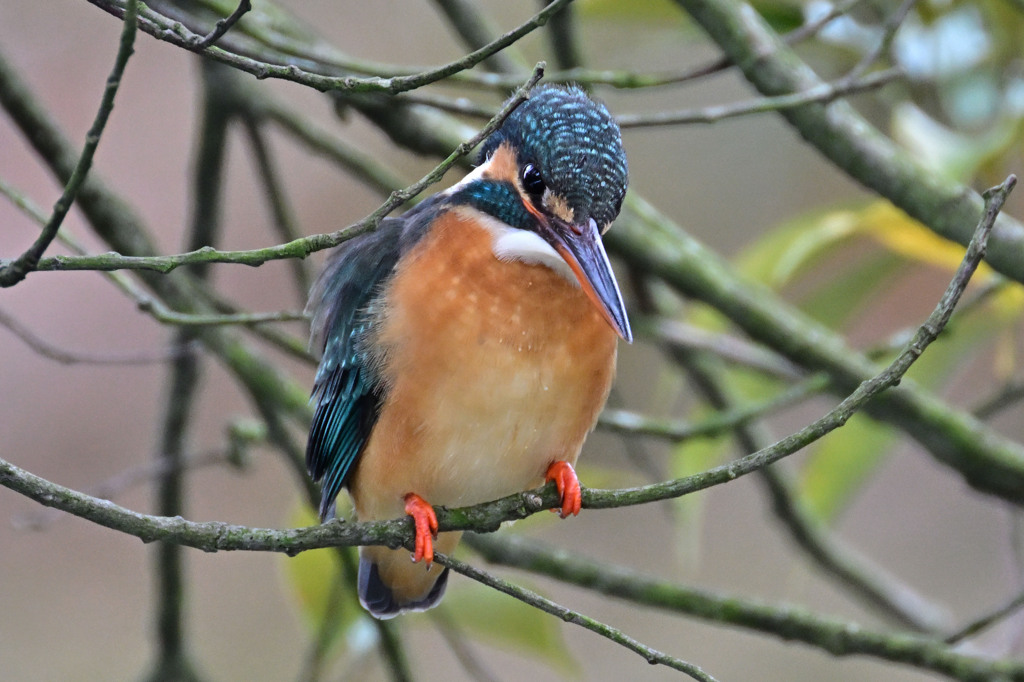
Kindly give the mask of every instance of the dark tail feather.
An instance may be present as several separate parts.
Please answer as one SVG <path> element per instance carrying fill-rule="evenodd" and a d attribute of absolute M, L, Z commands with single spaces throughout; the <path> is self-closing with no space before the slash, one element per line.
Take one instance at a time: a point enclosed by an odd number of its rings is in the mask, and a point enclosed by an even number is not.
<path fill-rule="evenodd" d="M 358 575 L 358 592 L 361 603 L 371 615 L 379 619 L 389 619 L 407 611 L 422 611 L 434 607 L 444 595 L 450 570 L 446 567 L 434 584 L 427 596 L 420 600 L 406 603 L 397 602 L 390 587 L 381 580 L 377 564 L 365 557 L 361 557 Z"/>

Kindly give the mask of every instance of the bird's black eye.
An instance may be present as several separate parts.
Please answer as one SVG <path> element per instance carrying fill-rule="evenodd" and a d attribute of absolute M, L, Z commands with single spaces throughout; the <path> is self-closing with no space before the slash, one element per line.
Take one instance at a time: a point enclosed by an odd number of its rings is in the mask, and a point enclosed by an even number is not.
<path fill-rule="evenodd" d="M 546 185 L 540 171 L 532 164 L 527 164 L 523 167 L 522 174 L 522 180 L 525 191 L 533 197 L 539 197 L 546 190 Z"/>

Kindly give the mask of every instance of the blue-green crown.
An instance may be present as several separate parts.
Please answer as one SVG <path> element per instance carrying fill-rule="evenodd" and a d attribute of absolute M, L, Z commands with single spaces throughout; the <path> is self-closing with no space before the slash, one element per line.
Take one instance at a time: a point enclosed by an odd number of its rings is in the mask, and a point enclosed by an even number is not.
<path fill-rule="evenodd" d="M 518 107 L 485 143 L 481 152 L 483 158 L 487 158 L 504 142 L 516 152 L 519 168 L 531 163 L 540 172 L 548 188 L 566 200 L 578 219 L 592 217 L 601 228 L 611 223 L 619 213 L 628 182 L 628 170 L 619 128 L 604 105 L 590 99 L 586 93 L 574 86 L 545 85 L 534 89 L 529 99 Z"/>

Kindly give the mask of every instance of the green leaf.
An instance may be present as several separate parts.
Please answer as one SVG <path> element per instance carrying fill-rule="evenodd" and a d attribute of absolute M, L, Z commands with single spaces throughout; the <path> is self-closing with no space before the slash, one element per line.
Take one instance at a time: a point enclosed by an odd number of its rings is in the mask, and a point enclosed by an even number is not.
<path fill-rule="evenodd" d="M 445 611 L 445 619 L 455 624 L 461 634 L 476 638 L 502 649 L 513 651 L 543 662 L 563 675 L 578 675 L 581 667 L 571 656 L 564 640 L 560 621 L 554 617 L 496 590 L 474 582 L 460 581 L 457 588 L 450 590 L 440 608 Z"/>

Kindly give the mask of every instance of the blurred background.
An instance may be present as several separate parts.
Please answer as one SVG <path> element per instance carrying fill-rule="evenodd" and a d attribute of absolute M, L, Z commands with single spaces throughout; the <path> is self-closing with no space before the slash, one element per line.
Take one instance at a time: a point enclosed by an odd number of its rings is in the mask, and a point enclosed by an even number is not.
<path fill-rule="evenodd" d="M 787 300 L 844 312 L 834 321 L 856 348 L 870 348 L 924 319 L 941 294 L 956 260 L 923 239 L 903 251 L 877 236 L 907 226 L 902 214 L 891 213 L 808 146 L 773 113 L 702 125 L 628 129 L 624 133 L 634 191 L 715 251 L 756 272 L 769 242 L 811 252 L 779 286 Z M 152 462 L 157 451 L 172 334 L 95 272 L 42 272 L 0 294 L 0 457 L 59 484 L 87 492 Z M 49 512 L 5 488 L 0 491 L 0 678 L 25 681 L 139 679 L 154 658 L 153 546 L 76 518 Z M 890 627 L 811 564 L 773 517 L 763 485 L 751 475 L 678 502 L 585 513 L 566 522 L 534 518 L 511 530 L 682 583 L 775 603 L 788 603 L 878 629 Z M 1022 588 L 1017 509 L 972 491 L 908 439 L 892 436 L 877 442 L 877 459 L 824 515 L 839 536 L 946 610 L 955 625 L 1006 602 Z M 925 3 L 905 27 L 905 64 L 937 69 L 934 53 L 952 60 L 955 78 L 932 74 L 854 100 L 875 122 L 936 168 L 984 188 L 1019 166 L 1020 58 L 1004 51 L 993 6 L 1021 26 L 1020 8 L 997 3 Z M 190 218 L 191 174 L 201 102 L 199 57 L 140 33 L 93 169 L 135 207 L 165 253 L 181 252 Z M 197 668 L 209 680 L 296 680 L 310 654 L 312 634 L 295 582 L 305 579 L 293 560 L 268 553 L 186 551 L 185 623 Z M 679 679 L 591 633 L 551 621 L 539 642 L 522 642 L 468 614 L 484 589 L 455 576 L 442 616 L 416 615 L 400 622 L 419 680 L 487 678 L 459 659 L 473 657 L 493 679 Z M 726 680 L 927 680 L 931 675 L 863 658 L 836 659 L 808 646 L 643 609 L 538 577 L 495 570 Z M 91 123 L 116 51 L 122 23 L 83 0 L 34 2 L 0 2 L 0 50 L 79 148 Z M 435 65 L 465 53 L 433 3 L 406 0 L 279 0 L 285 7 L 350 56 L 403 65 Z M 672 4 L 652 3 L 651 10 L 623 12 L 620 2 L 580 2 L 576 8 L 580 45 L 588 67 L 668 73 L 717 58 L 718 52 Z M 220 464 L 189 473 L 185 517 L 270 527 L 298 524 L 304 498 L 292 471 L 274 451 L 256 447 L 243 470 Z M 271 129 L 267 137 L 296 223 L 303 234 L 332 231 L 361 219 L 379 204 L 381 196 Z M 989 311 L 950 356 L 937 391 L 955 405 L 974 405 L 1019 374 L 1018 304 L 1000 299 L 1001 316 Z M 648 483 L 652 470 L 667 477 L 740 453 L 727 439 L 674 447 L 652 439 L 630 447 L 619 437 L 601 430 L 589 440 L 581 460 L 581 480 L 599 488 Z M 247 249 L 279 243 L 247 139 L 237 126 L 229 137 L 221 249 Z M 669 416 L 699 415 L 682 374 L 667 365 L 657 345 L 643 338 L 622 350 L 613 406 Z M 269 80 L 258 83 L 323 127 L 388 164 L 406 182 L 420 178 L 436 161 L 402 152 L 354 111 L 340 120 L 326 96 L 295 84 Z M 642 90 L 596 89 L 616 115 L 698 107 L 750 99 L 756 95 L 735 71 L 681 86 Z M 204 366 L 189 454 L 223 451 L 227 425 L 254 412 L 227 371 L 210 360 Z M 282 261 L 260 267 L 212 266 L 212 282 L 225 297 L 255 311 L 300 310 L 304 302 Z M 48 211 L 61 190 L 8 119 L 0 115 L 0 177 Z M 386 679 L 367 624 L 355 624 L 336 646 L 327 679 Z M 801 53 L 828 76 L 855 65 L 874 15 L 868 10 L 860 23 L 806 45 Z M 23 252 L 37 235 L 37 227 L 6 200 L 0 202 L 0 257 Z M 1019 654 L 1020 619 L 1012 618 L 966 646 L 969 652 L 1000 656 Z M 503 32 L 526 20 L 539 4 L 491 0 L 477 4 Z M 936 21 L 959 11 L 961 23 L 944 30 L 982 42 L 958 58 L 940 43 L 928 62 Z M 819 415 L 836 401 L 826 396 L 772 417 L 772 428 L 781 436 Z M 140 512 L 153 510 L 152 476 L 116 492 L 117 503 Z M 783 29 L 816 10 L 812 4 L 777 2 L 763 7 Z M 814 304 L 814 294 L 854 267 L 864 274 L 861 287 Z M 64 226 L 92 252 L 107 251 L 74 209 Z M 998 413 L 992 424 L 1016 440 L 1024 435 L 1018 407 Z M 785 462 L 811 497 L 834 499 L 799 477 L 814 453 L 799 453 Z M 548 55 L 542 30 L 519 43 L 529 64 Z M 311 386 L 313 367 L 267 351 L 286 371 Z M 871 211 L 876 229 L 848 227 L 842 238 L 822 236 L 829 224 L 862 225 Z M 38 352 L 41 346 L 101 362 L 61 362 Z M 303 338 L 305 323 L 292 321 L 280 328 Z M 888 265 L 873 281 L 867 274 L 884 256 Z M 15 325 L 38 340 L 36 348 L 11 330 Z M 450 645 L 453 627 L 468 652 Z M 1008 210 L 1020 216 L 1019 195 Z"/>

